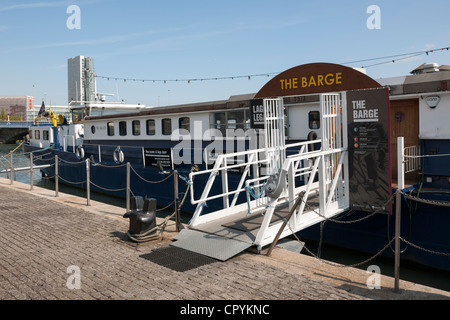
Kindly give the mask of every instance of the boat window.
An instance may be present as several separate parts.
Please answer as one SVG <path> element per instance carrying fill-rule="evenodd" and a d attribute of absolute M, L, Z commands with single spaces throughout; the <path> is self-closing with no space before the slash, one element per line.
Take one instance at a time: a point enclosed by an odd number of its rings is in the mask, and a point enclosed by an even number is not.
<path fill-rule="evenodd" d="M 190 131 L 190 118 L 188 117 L 181 117 L 183 118 L 179 118 L 179 127 L 180 129 L 184 129 L 188 131 L 189 133 Z"/>
<path fill-rule="evenodd" d="M 162 134 L 165 135 L 171 135 L 172 131 L 171 120 L 170 118 L 164 118 L 166 119 L 162 119 Z"/>
<path fill-rule="evenodd" d="M 155 135 L 155 120 L 153 119 L 148 119 L 146 122 L 146 127 L 147 135 Z"/>
<path fill-rule="evenodd" d="M 78 123 L 79 121 L 83 120 L 86 115 L 85 109 L 83 108 L 75 108 L 71 110 L 72 115 L 72 119 L 74 123 Z"/>
<path fill-rule="evenodd" d="M 108 122 L 107 125 L 107 132 L 108 136 L 114 136 L 114 122 Z"/>
<path fill-rule="evenodd" d="M 92 134 L 95 134 L 95 126 L 93 125 L 92 124 L 91 129 Z"/>
<path fill-rule="evenodd" d="M 309 128 L 312 129 L 319 129 L 320 127 L 320 115 L 319 111 L 313 111 L 309 112 L 308 120 L 309 122 Z"/>
<path fill-rule="evenodd" d="M 49 132 L 46 130 L 44 130 L 43 133 L 43 140 L 49 140 Z"/>
<path fill-rule="evenodd" d="M 245 113 L 242 109 L 242 111 L 236 111 L 228 112 L 227 117 L 227 129 L 245 129 Z"/>
<path fill-rule="evenodd" d="M 119 135 L 121 136 L 125 136 L 127 133 L 127 125 L 126 121 L 120 121 L 119 124 Z"/>
<path fill-rule="evenodd" d="M 133 120 L 132 123 L 132 134 L 136 136 L 140 135 L 141 134 L 140 129 L 140 120 Z"/>
<path fill-rule="evenodd" d="M 40 140 L 40 132 L 41 131 L 37 130 L 35 132 L 35 140 Z"/>
<path fill-rule="evenodd" d="M 247 118 L 246 111 L 244 110 L 237 110 L 239 111 L 220 112 L 214 113 L 211 128 L 220 130 L 224 136 L 228 128 L 233 130 L 240 129 L 244 130 L 249 129 L 249 122 Z"/>
<path fill-rule="evenodd" d="M 223 135 L 224 133 L 225 135 L 226 125 L 226 114 L 223 112 L 218 112 L 220 113 L 215 113 L 214 116 L 213 128 L 221 131 Z"/>

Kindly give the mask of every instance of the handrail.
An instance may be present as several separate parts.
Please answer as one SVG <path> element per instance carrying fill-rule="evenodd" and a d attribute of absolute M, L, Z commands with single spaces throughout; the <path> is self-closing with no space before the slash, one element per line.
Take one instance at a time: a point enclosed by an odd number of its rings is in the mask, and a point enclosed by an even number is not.
<path fill-rule="evenodd" d="M 420 151 L 419 146 L 414 146 L 404 147 L 405 161 L 405 173 L 406 173 L 418 170 L 420 167 Z"/>
<path fill-rule="evenodd" d="M 197 204 L 202 203 L 219 198 L 220 196 L 207 197 L 217 174 L 226 170 L 244 167 L 247 169 L 249 166 L 268 162 L 268 159 L 259 160 L 228 166 L 225 159 L 232 158 L 244 155 L 250 155 L 265 151 L 265 149 L 258 149 L 255 150 L 226 154 L 222 154 L 217 158 L 214 168 L 196 172 L 189 173 L 190 181 L 193 181 L 193 177 L 203 174 L 210 174 L 207 185 L 204 191 L 205 194 L 199 199 L 194 199 L 194 188 L 191 188 L 191 204 Z M 325 156 L 340 153 L 347 150 L 346 148 L 337 148 L 323 151 L 321 150 L 287 156 L 286 158 L 289 162 L 293 161 L 297 162 L 314 158 L 318 156 Z M 229 195 L 238 193 L 242 191 L 242 189 L 233 191 L 223 190 L 222 197 Z M 294 144 L 297 146 L 305 145 L 316 142 L 313 141 L 298 143 Z M 305 168 L 300 168 L 298 172 L 307 170 Z M 220 164 L 224 162 L 224 165 Z"/>
<path fill-rule="evenodd" d="M 269 159 L 264 159 L 258 160 L 251 162 L 246 162 L 238 164 L 230 165 L 229 166 L 227 160 L 223 166 L 220 164 L 223 163 L 224 159 L 239 157 L 243 157 L 257 154 L 266 152 L 268 150 L 265 148 L 258 149 L 250 150 L 236 152 L 228 154 L 222 154 L 218 155 L 213 168 L 201 171 L 195 172 L 190 172 L 189 177 L 191 182 L 193 181 L 193 177 L 198 176 L 196 175 L 210 174 L 208 181 L 216 179 L 213 176 L 226 170 L 240 168 L 245 166 L 247 169 L 251 165 L 267 164 L 269 161 Z M 281 149 L 295 148 L 293 147 L 305 146 L 321 142 L 321 140 L 313 140 L 309 141 L 299 142 L 295 143 L 286 145 Z M 208 199 L 204 199 L 194 200 L 194 188 L 191 188 L 191 204 L 197 204 L 203 202 L 208 201 Z M 288 156 L 289 159 L 298 155 L 294 155 Z"/>
<path fill-rule="evenodd" d="M 286 172 L 286 181 L 282 183 L 283 187 L 278 199 L 267 197 L 263 191 L 259 193 L 257 199 L 251 199 L 250 188 L 262 187 L 264 181 L 268 179 L 271 173 L 267 172 L 262 176 L 247 177 L 249 168 L 264 163 L 268 163 L 269 159 L 258 159 L 260 153 L 268 154 L 266 148 L 219 155 L 213 168 L 189 174 L 191 186 L 194 182 L 193 178 L 202 174 L 210 175 L 200 197 L 196 199 L 193 186 L 191 190 L 191 204 L 198 205 L 191 220 L 191 225 L 209 221 L 209 214 L 200 218 L 202 212 L 209 201 L 223 198 L 223 210 L 216 211 L 218 216 L 230 215 L 246 209 L 235 201 L 242 192 L 246 192 L 247 206 L 247 215 L 259 211 L 282 204 L 288 204 L 291 208 L 299 192 L 305 191 L 307 198 L 311 192 L 316 193 L 319 188 L 324 196 L 320 203 L 319 212 L 324 218 L 333 202 L 333 208 L 347 205 L 343 200 L 342 189 L 343 181 L 337 181 L 342 179 L 343 165 L 347 147 L 332 148 L 325 150 L 308 151 L 307 146 L 322 141 L 315 140 L 285 145 L 283 149 L 295 147 L 301 147 L 297 154 L 287 156 L 280 169 Z M 227 179 L 227 169 L 245 168 L 240 178 L 245 180 L 245 186 L 240 184 L 237 188 L 230 190 L 227 181 L 223 181 L 223 179 Z M 211 195 L 212 187 L 218 174 L 222 175 L 222 193 Z M 246 155 L 247 159 L 244 163 L 229 165 L 227 159 Z M 306 206 L 302 203 L 300 210 L 293 218 L 295 224 L 297 220 L 297 215 L 301 215 Z M 269 228 L 269 224 L 261 226 L 261 235 Z M 318 173 L 320 177 L 316 183 L 313 178 Z M 233 203 L 229 204 L 229 198 L 234 195 Z M 325 159 L 337 159 L 336 163 Z M 307 160 L 311 160 L 315 164 L 303 162 Z"/>

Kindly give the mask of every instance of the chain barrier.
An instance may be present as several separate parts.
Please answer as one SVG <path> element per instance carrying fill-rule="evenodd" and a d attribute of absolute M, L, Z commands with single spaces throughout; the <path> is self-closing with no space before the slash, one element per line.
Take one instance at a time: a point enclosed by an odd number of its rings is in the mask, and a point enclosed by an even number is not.
<path fill-rule="evenodd" d="M 59 158 L 59 162 L 60 161 L 64 163 L 75 165 L 83 164 L 86 162 L 83 160 L 77 162 L 73 162 L 69 161 Z"/>
<path fill-rule="evenodd" d="M 411 201 L 427 204 L 432 206 L 449 207 L 450 207 L 450 203 L 449 202 L 433 200 L 420 198 L 407 193 L 402 193 L 403 196 L 407 199 Z M 450 257 L 450 253 L 446 253 L 440 252 L 435 251 L 421 247 L 401 237 L 399 237 L 401 241 L 402 241 L 411 246 L 419 250 L 421 250 L 431 254 L 440 255 Z"/>
<path fill-rule="evenodd" d="M 344 265 L 335 263 L 322 259 L 320 255 L 315 254 L 310 250 L 306 246 L 298 237 L 289 224 L 288 222 L 287 225 L 298 242 L 303 244 L 303 248 L 313 257 L 319 260 L 324 263 L 338 267 L 357 267 L 363 265 L 376 258 L 384 252 L 387 248 L 391 247 L 392 243 L 395 241 L 395 237 L 390 240 L 382 249 L 369 258 L 361 262 L 349 265 Z M 399 192 L 407 199 L 413 201 L 424 203 L 431 205 L 442 206 L 448 207 L 450 205 L 448 202 L 444 202 L 432 200 L 422 199 L 402 192 L 398 189 L 386 203 L 387 204 L 393 200 L 395 195 Z M 422 251 L 432 254 L 450 257 L 450 253 L 439 252 L 424 248 L 417 245 L 401 237 L 398 238 L 408 245 Z M 378 213 L 381 211 L 376 211 L 367 216 L 360 219 L 349 221 L 343 221 L 334 219 L 330 219 L 323 216 L 313 209 L 314 213 L 315 212 L 326 220 L 322 222 L 330 221 L 338 223 L 353 223 L 361 221 L 366 219 L 372 216 L 376 213 Z M 322 225 L 321 228 L 321 233 L 320 237 L 322 238 Z M 309 207 L 311 207 L 306 203 L 304 204 Z M 401 252 L 402 254 L 406 249 Z"/>
<path fill-rule="evenodd" d="M 33 160 L 45 162 L 49 162 L 48 167 L 55 167 L 55 156 L 50 153 L 39 154 L 46 150 L 51 149 L 51 147 L 40 150 L 17 154 L 26 156 L 30 154 L 37 154 Z M 117 192 L 128 191 L 133 197 L 137 197 L 130 186 L 122 188 L 110 188 L 99 185 L 95 183 L 89 178 L 89 184 L 92 185 L 98 189 L 110 192 Z M 45 179 L 59 179 L 63 182 L 70 185 L 82 185 L 88 182 L 87 179 L 84 181 L 72 181 L 61 176 L 60 170 L 58 175 L 46 176 Z M 158 181 L 150 181 L 144 178 L 130 165 L 130 168 L 138 178 L 147 183 L 154 184 L 165 182 L 175 174 L 173 172 L 163 179 Z M 58 157 L 58 164 L 65 165 L 82 165 L 86 164 L 86 160 L 75 161 L 69 161 Z M 107 168 L 118 168 L 127 166 L 127 163 L 112 165 L 97 163 L 91 160 L 91 166 L 95 166 Z M 179 208 L 183 205 L 186 199 L 190 185 L 188 184 L 182 200 L 179 204 Z M 175 198 L 171 203 L 164 207 L 156 209 L 156 211 L 162 211 L 166 210 L 175 204 L 176 200 Z M 0 157 L 0 162 L 5 161 L 8 167 L 11 167 L 10 161 L 4 156 Z M 8 153 L 8 157 L 17 150 L 22 145 L 18 145 L 15 149 Z M 185 181 L 186 181 L 185 177 L 179 175 L 178 177 Z M 30 171 L 34 166 L 30 166 Z M 13 167 L 13 172 L 15 175 L 15 171 Z M 129 171 L 127 174 L 129 180 Z M 88 200 L 88 206 L 89 204 L 89 198 Z"/>
<path fill-rule="evenodd" d="M 151 181 L 147 180 L 138 174 L 132 166 L 130 166 L 131 170 L 142 180 L 145 182 L 152 184 L 156 184 L 161 183 L 165 181 L 171 177 L 172 177 L 174 173 L 172 173 L 165 178 L 159 181 Z"/>
<path fill-rule="evenodd" d="M 330 218 L 325 218 L 327 217 L 321 215 L 317 212 L 314 210 L 316 213 L 325 219 L 325 221 L 329 221 L 337 223 L 344 224 L 357 223 L 365 220 L 370 218 L 376 214 L 384 212 L 382 211 L 384 210 L 380 209 L 374 211 L 367 215 L 359 219 L 344 221 L 336 219 Z M 390 203 L 392 203 L 397 193 L 401 191 L 398 190 L 397 191 L 393 193 L 389 199 L 384 203 L 384 207 L 385 207 Z M 356 210 L 353 209 L 348 212 L 350 213 Z M 307 202 L 304 204 L 308 206 Z"/>
<path fill-rule="evenodd" d="M 305 250 L 315 258 L 319 260 L 324 263 L 338 267 L 348 268 L 352 268 L 360 266 L 365 264 L 375 259 L 376 258 L 386 250 L 395 240 L 395 238 L 393 238 L 389 243 L 378 252 L 369 258 L 361 262 L 349 265 L 345 265 L 331 262 L 323 259 L 313 253 L 305 246 L 304 247 Z"/>
<path fill-rule="evenodd" d="M 157 209 L 156 211 L 163 211 L 167 209 L 173 204 L 175 203 L 175 200 L 171 202 L 171 203 L 166 206 L 162 208 Z"/>
<path fill-rule="evenodd" d="M 86 181 L 74 182 L 67 180 L 63 178 L 59 175 L 58 174 L 58 179 L 60 179 L 69 184 L 82 184 L 86 183 Z"/>
<path fill-rule="evenodd" d="M 373 216 L 378 213 L 382 213 L 381 209 L 375 211 L 359 219 L 348 221 L 344 221 L 337 219 L 329 218 L 321 214 L 306 201 L 302 198 L 301 202 L 305 204 L 305 208 L 309 209 L 324 219 L 320 225 L 320 235 L 319 246 L 318 250 L 319 254 L 317 255 L 313 253 L 303 244 L 303 248 L 310 254 L 314 257 L 324 262 L 339 266 L 346 267 L 354 267 L 362 265 L 374 259 L 384 252 L 387 248 L 391 246 L 395 238 L 390 240 L 384 248 L 368 259 L 362 262 L 356 264 L 348 265 L 342 265 L 331 263 L 327 261 L 320 258 L 321 249 L 323 236 L 323 229 L 324 223 L 328 221 L 338 223 L 345 224 L 356 223 L 367 219 Z M 297 237 L 296 233 L 292 230 L 291 226 L 287 222 L 285 217 L 284 220 L 294 236 L 298 242 L 302 243 L 302 241 Z M 396 191 L 386 202 L 384 206 L 392 202 L 396 194 L 401 191 Z M 355 210 L 350 210 L 349 213 L 353 212 Z"/>
<path fill-rule="evenodd" d="M 407 244 L 415 248 L 432 254 L 445 256 L 450 257 L 450 253 L 447 253 L 439 252 L 424 248 L 410 242 L 411 241 L 406 240 L 401 237 L 398 238 Z"/>
<path fill-rule="evenodd" d="M 45 161 L 52 161 L 55 160 L 51 158 L 45 159 L 43 158 L 49 155 L 51 155 L 51 153 L 46 153 L 48 154 L 45 154 L 37 156 L 34 157 L 34 160 Z"/>
<path fill-rule="evenodd" d="M 100 189 L 111 192 L 117 192 L 124 191 L 127 189 L 125 188 L 115 189 L 111 189 L 104 187 L 102 187 L 98 185 L 91 181 L 90 180 L 90 184 L 91 184 Z"/>
<path fill-rule="evenodd" d="M 361 265 L 365 264 L 372 260 L 376 258 L 388 248 L 395 240 L 395 238 L 391 239 L 381 250 L 371 257 L 361 262 L 349 265 L 344 265 L 331 262 L 323 259 L 319 256 L 315 254 L 304 245 L 303 243 L 298 237 L 289 224 L 288 222 L 287 225 L 298 242 L 303 244 L 303 247 L 310 255 L 324 263 L 335 266 L 340 267 L 349 267 L 347 268 L 357 267 Z"/>
<path fill-rule="evenodd" d="M 93 167 L 94 166 L 109 168 L 114 168 L 125 167 L 126 165 L 126 163 L 117 165 L 106 165 L 99 163 L 95 163 L 91 162 Z"/>
<path fill-rule="evenodd" d="M 422 203 L 434 206 L 446 207 L 450 207 L 450 202 L 433 200 L 429 199 L 425 199 L 414 196 L 410 194 L 404 193 L 401 194 L 407 199 L 415 202 Z"/>

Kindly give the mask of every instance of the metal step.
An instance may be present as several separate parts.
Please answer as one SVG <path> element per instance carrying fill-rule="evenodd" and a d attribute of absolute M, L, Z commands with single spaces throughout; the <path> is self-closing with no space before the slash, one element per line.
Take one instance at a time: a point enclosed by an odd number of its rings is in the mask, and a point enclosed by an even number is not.
<path fill-rule="evenodd" d="M 169 245 L 184 249 L 204 255 L 221 261 L 225 261 L 238 254 L 250 247 L 253 243 L 248 243 L 215 235 L 190 229 L 183 229 L 175 238 L 176 241 Z"/>

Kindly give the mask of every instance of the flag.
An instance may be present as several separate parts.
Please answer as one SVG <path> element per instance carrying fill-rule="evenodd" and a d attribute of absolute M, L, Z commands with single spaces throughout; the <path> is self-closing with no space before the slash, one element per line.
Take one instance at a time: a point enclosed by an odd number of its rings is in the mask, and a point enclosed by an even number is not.
<path fill-rule="evenodd" d="M 38 116 L 44 113 L 45 111 L 45 104 L 43 100 L 42 103 L 42 104 L 38 114 Z"/>

